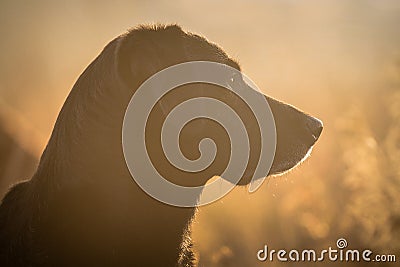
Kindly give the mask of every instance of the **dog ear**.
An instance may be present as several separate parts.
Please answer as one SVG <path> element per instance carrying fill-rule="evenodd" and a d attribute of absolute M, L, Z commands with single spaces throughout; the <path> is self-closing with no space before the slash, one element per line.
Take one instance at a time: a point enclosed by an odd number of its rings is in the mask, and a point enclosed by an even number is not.
<path fill-rule="evenodd" d="M 116 72 L 123 84 L 130 88 L 137 88 L 147 79 L 146 74 L 154 71 L 156 65 L 160 64 L 161 60 L 157 56 L 152 50 L 155 51 L 155 49 L 153 49 L 143 42 L 140 38 L 135 38 L 135 33 L 130 33 L 124 36 L 121 36 L 117 47 L 116 60 L 116 65 L 117 69 Z"/>
<path fill-rule="evenodd" d="M 185 54 L 183 45 L 185 33 L 179 25 L 157 25 L 155 26 L 142 26 L 132 29 L 125 34 L 119 37 L 116 54 L 116 64 L 118 76 L 124 84 L 130 88 L 137 89 L 148 77 L 169 66 L 183 62 L 187 58 Z"/>

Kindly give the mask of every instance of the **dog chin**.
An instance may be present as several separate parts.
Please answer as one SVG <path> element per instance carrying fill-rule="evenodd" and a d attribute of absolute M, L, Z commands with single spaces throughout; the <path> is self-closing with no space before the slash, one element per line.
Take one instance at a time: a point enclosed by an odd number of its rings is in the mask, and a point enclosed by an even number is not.
<path fill-rule="evenodd" d="M 271 168 L 269 173 L 268 176 L 280 176 L 285 174 L 289 172 L 293 169 L 297 167 L 303 163 L 311 154 L 313 149 L 313 145 L 312 147 L 310 147 L 301 159 L 296 161 L 286 161 L 276 165 L 274 164 Z"/>
<path fill-rule="evenodd" d="M 245 186 L 249 184 L 254 180 L 255 181 L 259 180 L 263 178 L 270 177 L 270 176 L 274 177 L 283 175 L 289 172 L 293 169 L 294 169 L 300 165 L 311 155 L 313 149 L 312 145 L 303 155 L 300 159 L 295 160 L 294 158 L 299 158 L 294 156 L 292 158 L 292 160 L 288 160 L 283 162 L 275 163 L 272 166 L 267 176 L 265 177 L 261 177 L 254 179 L 253 174 L 254 174 L 254 170 L 246 170 L 242 177 L 238 183 L 237 185 L 241 186 Z"/>

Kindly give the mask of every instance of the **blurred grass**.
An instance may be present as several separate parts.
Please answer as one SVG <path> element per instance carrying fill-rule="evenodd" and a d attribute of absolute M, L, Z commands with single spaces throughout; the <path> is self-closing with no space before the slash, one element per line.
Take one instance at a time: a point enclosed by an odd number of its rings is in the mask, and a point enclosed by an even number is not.
<path fill-rule="evenodd" d="M 400 83 L 392 84 L 388 87 L 357 96 L 355 103 L 342 95 L 331 101 L 340 100 L 346 108 L 336 110 L 323 118 L 325 125 L 323 134 L 310 158 L 297 169 L 283 176 L 270 178 L 267 184 L 254 194 L 249 195 L 244 188 L 238 188 L 220 202 L 200 209 L 194 228 L 194 239 L 198 248 L 201 266 L 261 266 L 266 263 L 270 266 L 287 266 L 283 263 L 275 262 L 259 263 L 255 253 L 266 244 L 271 249 L 314 249 L 318 251 L 331 247 L 336 248 L 336 239 L 345 238 L 351 248 L 370 249 L 376 254 L 396 254 L 399 261 L 400 243 Z M 342 263 L 328 263 L 339 266 L 358 264 Z M 295 263 L 296 266 L 310 266 L 310 263 Z M 378 266 L 395 266 L 395 264 L 381 263 Z M 358 265 L 365 266 L 365 262 Z"/>

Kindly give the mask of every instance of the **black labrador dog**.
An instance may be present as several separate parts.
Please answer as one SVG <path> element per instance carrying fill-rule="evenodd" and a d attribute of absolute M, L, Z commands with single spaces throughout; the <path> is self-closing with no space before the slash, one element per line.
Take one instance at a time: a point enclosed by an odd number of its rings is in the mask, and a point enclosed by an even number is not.
<path fill-rule="evenodd" d="M 210 61 L 226 64 L 240 71 L 239 65 L 220 48 L 198 35 L 185 32 L 177 25 L 139 26 L 111 41 L 78 79 L 60 112 L 50 139 L 33 177 L 12 187 L 3 200 L 0 209 L 0 266 L 194 266 L 194 260 L 190 239 L 190 224 L 195 212 L 195 208 L 176 207 L 159 202 L 143 192 L 133 180 L 128 170 L 124 157 L 121 138 L 124 113 L 132 96 L 142 83 L 152 75 L 169 66 L 190 61 Z M 288 105 L 266 96 L 275 121 L 277 138 L 276 153 L 268 175 L 278 174 L 293 168 L 307 156 L 322 131 L 322 122 Z M 213 169 L 204 174 L 197 176 L 198 180 L 194 181 L 178 174 L 172 181 L 186 185 L 205 184 L 208 179 L 220 173 L 226 160 L 224 149 L 228 140 L 219 126 L 211 121 L 193 123 L 193 129 L 186 132 L 188 144 L 191 137 L 202 138 L 208 135 L 215 139 L 219 150 Z M 177 103 L 192 96 L 205 95 L 225 100 L 230 106 L 241 105 L 239 101 L 211 84 L 189 84 L 180 87 L 165 100 L 154 107 L 153 118 L 163 120 L 165 111 Z M 250 143 L 251 150 L 247 170 L 238 184 L 245 185 L 250 182 L 257 156 L 258 139 L 252 139 Z M 253 135 L 251 111 L 238 107 L 248 120 L 249 136 Z M 186 151 L 188 157 L 196 157 L 197 149 L 193 153 Z"/>

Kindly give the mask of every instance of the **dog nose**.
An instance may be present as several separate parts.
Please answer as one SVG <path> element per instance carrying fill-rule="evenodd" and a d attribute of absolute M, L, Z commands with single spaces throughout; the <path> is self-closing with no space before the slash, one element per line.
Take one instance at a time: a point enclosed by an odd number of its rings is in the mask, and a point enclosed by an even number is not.
<path fill-rule="evenodd" d="M 310 131 L 312 135 L 316 142 L 317 139 L 318 141 L 319 136 L 320 136 L 323 129 L 323 123 L 319 119 L 312 117 L 310 117 L 307 122 L 307 126 Z"/>

